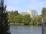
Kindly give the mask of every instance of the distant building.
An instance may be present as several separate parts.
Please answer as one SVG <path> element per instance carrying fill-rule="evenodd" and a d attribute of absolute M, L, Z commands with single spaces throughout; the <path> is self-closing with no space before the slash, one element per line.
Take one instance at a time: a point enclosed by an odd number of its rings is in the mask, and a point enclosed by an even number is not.
<path fill-rule="evenodd" d="M 31 18 L 32 16 L 32 14 L 30 10 L 25 11 L 27 12 L 22 12 L 19 14 L 24 15 L 28 15 L 29 14 Z"/>
<path fill-rule="evenodd" d="M 32 16 L 34 17 L 38 15 L 38 12 L 35 10 L 31 10 Z"/>
<path fill-rule="evenodd" d="M 38 15 L 38 12 L 35 10 L 27 10 L 27 11 L 31 18 L 32 16 L 32 18 Z"/>
<path fill-rule="evenodd" d="M 31 10 L 27 10 L 27 11 L 30 16 L 31 18 L 32 16 Z"/>
<path fill-rule="evenodd" d="M 27 12 L 22 12 L 19 14 L 23 15 L 27 15 L 29 13 Z"/>
<path fill-rule="evenodd" d="M 37 11 L 35 10 L 27 10 L 26 12 L 22 12 L 19 14 L 24 15 L 28 15 L 29 14 L 31 18 L 32 18 L 38 15 Z"/>

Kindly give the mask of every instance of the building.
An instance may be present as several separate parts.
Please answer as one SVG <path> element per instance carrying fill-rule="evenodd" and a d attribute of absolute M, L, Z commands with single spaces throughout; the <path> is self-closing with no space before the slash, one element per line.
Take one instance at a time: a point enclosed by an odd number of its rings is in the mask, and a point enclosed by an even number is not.
<path fill-rule="evenodd" d="M 28 15 L 29 14 L 31 18 L 32 18 L 38 15 L 38 12 L 35 10 L 26 10 L 26 12 L 22 12 L 19 14 L 24 15 Z"/>
<path fill-rule="evenodd" d="M 23 15 L 23 16 L 28 14 L 28 12 L 22 12 L 19 14 Z"/>
<path fill-rule="evenodd" d="M 32 16 L 34 17 L 38 15 L 38 12 L 35 10 L 31 10 Z"/>
<path fill-rule="evenodd" d="M 31 18 L 32 18 L 32 15 L 31 10 L 27 10 L 27 11 Z"/>
<path fill-rule="evenodd" d="M 24 12 L 19 13 L 22 15 L 28 15 L 29 14 L 31 18 L 32 16 L 31 10 L 27 10 Z"/>

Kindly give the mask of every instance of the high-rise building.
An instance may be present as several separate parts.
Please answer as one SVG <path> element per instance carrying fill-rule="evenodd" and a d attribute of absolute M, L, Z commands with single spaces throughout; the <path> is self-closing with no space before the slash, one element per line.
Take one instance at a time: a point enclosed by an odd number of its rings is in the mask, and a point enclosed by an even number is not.
<path fill-rule="evenodd" d="M 38 14 L 39 13 L 35 10 L 31 10 L 32 16 L 33 17 L 37 16 Z"/>
<path fill-rule="evenodd" d="M 27 11 L 31 18 L 32 16 L 32 18 L 38 15 L 37 11 L 35 10 L 27 10 Z"/>

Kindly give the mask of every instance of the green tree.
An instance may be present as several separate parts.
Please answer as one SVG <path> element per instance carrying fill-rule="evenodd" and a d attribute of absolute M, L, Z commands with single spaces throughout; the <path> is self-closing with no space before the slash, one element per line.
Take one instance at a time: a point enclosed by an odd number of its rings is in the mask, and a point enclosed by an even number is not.
<path fill-rule="evenodd" d="M 42 24 L 41 23 L 41 18 L 42 20 L 41 16 L 37 16 L 33 18 L 35 19 L 33 21 L 34 25 Z"/>
<path fill-rule="evenodd" d="M 30 25 L 31 19 L 30 15 L 25 15 L 24 18 L 25 22 L 23 23 L 28 25 L 29 23 Z"/>
<path fill-rule="evenodd" d="M 42 11 L 42 17 L 44 20 L 45 23 L 46 21 L 46 8 L 43 8 Z"/>
<path fill-rule="evenodd" d="M 30 15 L 26 15 L 24 16 L 16 12 L 10 12 L 8 16 L 10 24 L 11 23 L 18 23 L 22 24 L 20 23 L 26 24 L 30 24 L 31 20 Z"/>

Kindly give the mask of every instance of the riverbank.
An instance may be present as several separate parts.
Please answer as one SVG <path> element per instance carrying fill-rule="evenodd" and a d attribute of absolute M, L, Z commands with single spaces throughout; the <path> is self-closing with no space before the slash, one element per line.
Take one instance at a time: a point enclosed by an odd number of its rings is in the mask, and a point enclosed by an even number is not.
<path fill-rule="evenodd" d="M 24 26 L 22 25 L 29 26 L 41 26 L 41 24 L 37 24 L 39 25 L 35 24 L 36 25 L 32 24 L 26 24 L 20 23 L 22 24 L 18 23 L 10 23 L 10 25 L 15 25 Z"/>

